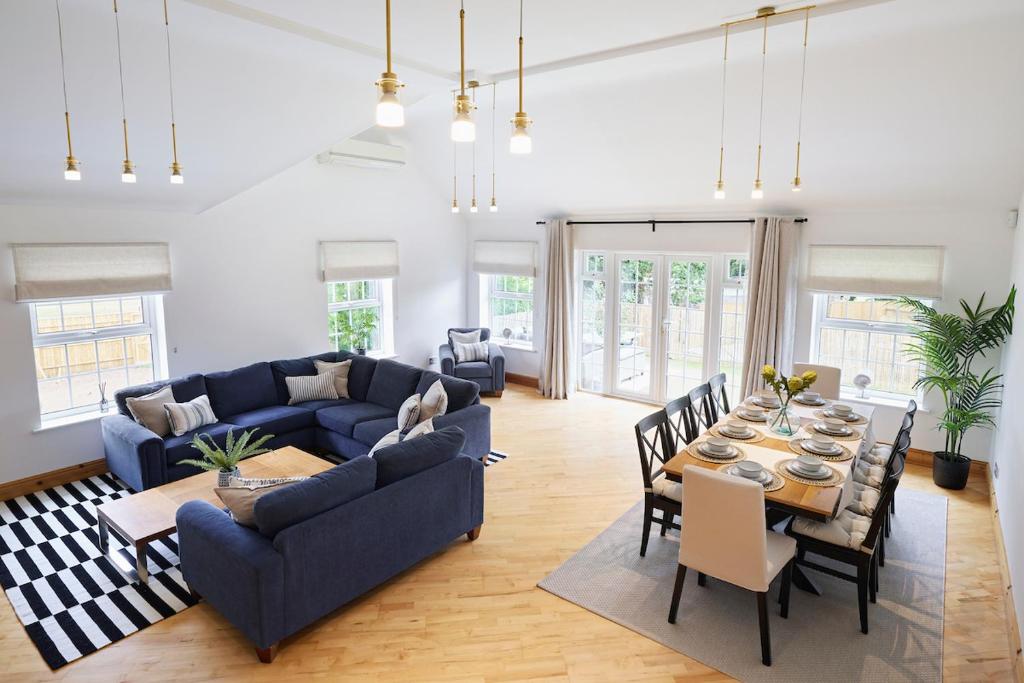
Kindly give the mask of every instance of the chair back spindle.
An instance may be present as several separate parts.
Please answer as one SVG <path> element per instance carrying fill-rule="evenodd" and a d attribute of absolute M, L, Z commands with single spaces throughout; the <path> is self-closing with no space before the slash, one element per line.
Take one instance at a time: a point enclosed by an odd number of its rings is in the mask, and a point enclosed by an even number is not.
<path fill-rule="evenodd" d="M 640 420 L 635 426 L 635 431 L 641 464 L 644 487 L 649 490 L 652 486 L 652 481 L 661 473 L 663 464 L 672 456 L 669 444 L 667 415 L 665 410 L 660 410 Z"/>
<path fill-rule="evenodd" d="M 664 409 L 666 413 L 669 442 L 672 454 L 677 454 L 688 444 L 692 442 L 696 436 L 697 430 L 695 423 L 695 417 L 689 396 L 682 396 L 669 402 Z"/>

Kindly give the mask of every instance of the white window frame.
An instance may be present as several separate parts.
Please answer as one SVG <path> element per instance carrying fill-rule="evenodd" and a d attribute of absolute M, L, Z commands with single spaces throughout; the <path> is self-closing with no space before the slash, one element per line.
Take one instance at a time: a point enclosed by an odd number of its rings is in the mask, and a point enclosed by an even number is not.
<path fill-rule="evenodd" d="M 506 274 L 492 274 L 480 273 L 480 317 L 481 325 L 487 327 L 492 331 L 489 341 L 505 347 L 531 351 L 535 351 L 536 327 L 536 310 L 537 278 L 526 275 Z M 528 294 L 500 292 L 501 297 L 514 300 L 531 301 L 530 318 L 529 340 L 505 340 L 502 334 L 502 330 L 494 329 L 492 322 L 491 309 L 491 300 L 494 295 L 493 285 L 494 279 L 500 277 L 529 277 L 533 282 L 532 292 Z"/>
<path fill-rule="evenodd" d="M 164 345 L 162 326 L 162 295 L 130 295 L 107 295 L 92 297 L 70 298 L 34 302 L 29 305 L 31 332 L 34 356 L 35 349 L 40 348 L 139 336 L 150 336 L 150 341 L 153 381 L 166 379 L 167 372 L 164 357 Z M 36 305 L 91 302 L 104 300 L 134 298 L 141 297 L 143 320 L 141 324 L 48 333 L 38 333 Z M 40 420 L 42 424 L 62 420 L 70 417 L 100 412 L 100 403 L 91 404 L 43 414 L 40 396 Z M 54 378 L 54 380 L 68 379 L 69 403 L 72 403 L 70 375 L 65 378 Z M 105 397 L 111 406 L 114 398 L 112 391 Z M 65 346 L 65 360 L 70 373 L 70 360 Z M 51 380 L 36 378 L 37 392 L 40 384 Z M 97 357 L 97 384 L 100 380 L 99 361 Z"/>
<path fill-rule="evenodd" d="M 336 312 L 375 307 L 380 307 L 378 336 L 380 347 L 366 350 L 369 356 L 390 356 L 395 354 L 394 337 L 394 313 L 393 278 L 361 278 L 361 279 L 328 281 L 324 290 L 326 295 L 330 288 L 337 284 L 349 284 L 357 282 L 376 282 L 377 298 L 351 300 L 340 302 L 331 302 L 328 293 L 327 314 L 326 322 L 330 319 L 330 315 Z M 331 337 L 328 322 L 327 337 L 330 344 L 335 347 L 334 341 Z"/>
<path fill-rule="evenodd" d="M 609 302 L 611 290 L 610 279 L 610 268 L 615 267 L 614 254 L 610 251 L 589 249 L 576 251 L 576 271 L 579 275 L 573 285 L 576 289 L 575 296 L 577 314 L 575 323 L 576 329 L 576 381 L 578 390 L 601 394 L 606 392 L 612 379 L 611 369 L 608 362 L 602 362 L 601 373 L 601 389 L 593 389 L 580 385 L 583 377 L 581 346 L 584 338 L 583 301 L 583 284 L 585 280 L 604 283 L 604 308 L 602 336 L 605 347 L 603 356 L 609 352 L 608 347 L 614 329 L 609 314 Z M 599 273 L 586 270 L 588 258 L 593 256 L 604 258 L 604 269 Z"/>
<path fill-rule="evenodd" d="M 865 298 L 892 298 L 899 295 L 863 295 L 855 293 L 831 292 L 818 292 L 813 294 L 813 310 L 810 353 L 813 363 L 819 363 L 819 347 L 822 328 L 838 329 L 865 332 L 872 332 L 897 335 L 908 335 L 914 332 L 914 323 L 896 323 L 877 321 L 862 321 L 827 318 L 828 296 L 861 296 Z M 873 389 L 869 386 L 865 391 L 865 397 L 898 402 L 914 399 L 920 402 L 924 393 L 919 389 L 909 394 Z M 840 393 L 843 398 L 861 398 L 858 390 L 841 385 Z M 934 301 L 922 299 L 924 303 L 931 305 Z"/>
<path fill-rule="evenodd" d="M 726 288 L 738 288 L 744 301 L 743 326 L 733 338 L 741 343 L 739 366 L 739 372 L 727 372 L 727 382 L 726 387 L 732 403 L 736 403 L 741 399 L 738 395 L 742 384 L 742 376 L 745 372 L 742 346 L 745 342 L 746 324 L 749 314 L 747 307 L 747 297 L 749 285 L 750 257 L 749 253 L 724 253 L 720 259 L 721 275 L 717 282 L 717 291 L 714 295 L 716 311 L 714 321 L 714 338 L 717 342 L 710 376 L 722 372 L 726 372 L 723 368 L 721 355 L 722 323 L 724 312 Z M 746 270 L 742 277 L 730 277 L 729 272 L 730 260 L 739 259 L 746 261 Z"/>

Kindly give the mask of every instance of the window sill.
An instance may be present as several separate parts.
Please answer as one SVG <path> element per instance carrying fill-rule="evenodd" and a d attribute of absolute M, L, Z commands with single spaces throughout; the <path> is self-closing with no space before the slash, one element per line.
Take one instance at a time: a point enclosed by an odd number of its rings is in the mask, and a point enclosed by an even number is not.
<path fill-rule="evenodd" d="M 537 349 L 531 344 L 527 344 L 511 343 L 492 339 L 488 340 L 504 349 L 510 349 L 527 353 L 537 353 Z"/>
<path fill-rule="evenodd" d="M 902 410 L 906 409 L 907 403 L 912 397 L 902 398 L 895 398 L 876 396 L 869 396 L 862 398 L 855 394 L 841 391 L 840 399 L 845 402 L 880 407 L 898 408 Z M 918 412 L 925 413 L 930 412 L 920 406 L 921 398 L 913 397 L 917 401 L 919 405 Z"/>
<path fill-rule="evenodd" d="M 32 429 L 33 433 L 40 433 L 73 425 L 90 422 L 97 421 L 103 417 L 116 414 L 115 410 L 112 409 L 106 412 L 93 411 L 71 415 L 64 417 L 42 420 L 39 425 Z"/>

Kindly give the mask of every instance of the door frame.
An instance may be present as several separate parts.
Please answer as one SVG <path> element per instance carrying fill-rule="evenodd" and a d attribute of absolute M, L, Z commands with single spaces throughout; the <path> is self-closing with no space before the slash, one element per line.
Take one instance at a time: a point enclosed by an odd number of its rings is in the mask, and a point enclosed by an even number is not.
<path fill-rule="evenodd" d="M 704 345 L 702 356 L 702 376 L 706 379 L 713 374 L 710 369 L 717 366 L 718 348 L 711 346 L 712 340 L 718 341 L 720 333 L 720 298 L 714 294 L 713 285 L 720 277 L 722 258 L 720 254 L 710 253 L 679 253 L 674 252 L 661 255 L 664 263 L 663 272 L 664 301 L 661 318 L 663 322 L 661 331 L 662 341 L 661 359 L 663 366 L 660 375 L 661 379 L 657 399 L 661 404 L 678 397 L 668 395 L 668 319 L 671 283 L 671 263 L 676 262 L 702 262 L 707 265 L 705 283 L 705 300 L 703 325 Z"/>
<path fill-rule="evenodd" d="M 659 285 L 663 265 L 661 254 L 638 251 L 629 252 L 608 252 L 613 261 L 612 282 L 613 298 L 611 316 L 606 316 L 606 335 L 610 324 L 611 335 L 605 338 L 613 341 L 614 353 L 610 355 L 611 362 L 605 361 L 606 378 L 611 380 L 606 385 L 606 393 L 613 396 L 651 403 L 658 403 L 662 391 L 656 377 L 660 377 L 660 361 L 661 334 L 659 333 L 662 289 Z M 626 260 L 646 260 L 653 263 L 652 278 L 653 283 L 651 320 L 649 333 L 651 341 L 650 350 L 650 375 L 648 394 L 626 391 L 619 388 L 620 338 L 620 320 L 622 285 L 621 278 L 621 263 Z M 606 292 L 609 285 L 606 281 Z"/>

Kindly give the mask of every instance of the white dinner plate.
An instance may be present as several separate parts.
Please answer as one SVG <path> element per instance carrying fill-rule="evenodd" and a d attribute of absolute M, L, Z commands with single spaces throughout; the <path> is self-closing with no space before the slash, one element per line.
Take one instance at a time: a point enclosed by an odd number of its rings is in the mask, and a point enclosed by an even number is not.
<path fill-rule="evenodd" d="M 822 422 L 815 422 L 812 427 L 820 433 L 827 435 L 834 435 L 847 436 L 852 435 L 852 431 L 849 427 L 844 426 L 836 430 L 830 429 L 826 423 Z"/>
<path fill-rule="evenodd" d="M 815 443 L 812 439 L 804 439 L 801 444 L 804 449 L 820 455 L 839 455 L 842 451 L 841 447 L 837 444 L 832 444 L 832 448 L 822 448 Z"/>
<path fill-rule="evenodd" d="M 809 479 L 825 479 L 831 476 L 831 469 L 822 464 L 820 471 L 814 473 L 806 471 L 800 467 L 796 461 L 794 461 L 787 464 L 787 468 L 792 474 Z"/>
<path fill-rule="evenodd" d="M 818 407 L 827 405 L 828 401 L 820 398 L 814 402 L 804 399 L 796 395 L 793 400 L 800 404 L 808 406 L 816 406 Z"/>
<path fill-rule="evenodd" d="M 716 452 L 708 448 L 706 442 L 699 442 L 697 446 L 698 451 L 705 456 L 717 459 L 728 459 L 736 456 L 737 452 L 736 448 L 730 445 L 725 452 Z"/>
<path fill-rule="evenodd" d="M 751 413 L 743 409 L 737 411 L 741 418 L 749 420 L 754 421 L 762 422 L 767 421 L 767 415 L 763 413 Z"/>
<path fill-rule="evenodd" d="M 726 426 L 719 427 L 719 432 L 725 435 L 733 438 L 746 439 L 753 438 L 755 435 L 755 431 L 748 427 L 745 428 L 743 432 L 734 432 Z"/>
<path fill-rule="evenodd" d="M 860 415 L 854 412 L 847 415 L 842 415 L 835 413 L 829 409 L 823 410 L 823 414 L 828 417 L 832 417 L 844 420 L 848 422 L 854 422 L 858 421 L 861 417 Z"/>
<path fill-rule="evenodd" d="M 727 474 L 752 481 L 757 481 L 763 485 L 769 484 L 773 479 L 771 472 L 766 469 L 762 471 L 758 479 L 752 479 L 748 477 L 744 477 L 739 471 L 737 467 L 733 465 L 726 470 Z"/>
<path fill-rule="evenodd" d="M 763 408 L 770 409 L 779 409 L 781 406 L 781 404 L 777 402 L 772 402 L 764 401 L 758 397 L 751 398 L 751 402 Z"/>

